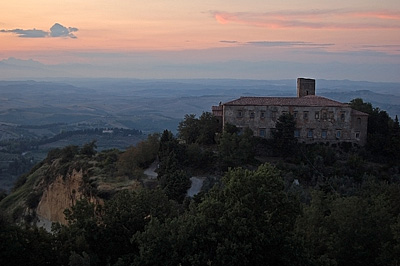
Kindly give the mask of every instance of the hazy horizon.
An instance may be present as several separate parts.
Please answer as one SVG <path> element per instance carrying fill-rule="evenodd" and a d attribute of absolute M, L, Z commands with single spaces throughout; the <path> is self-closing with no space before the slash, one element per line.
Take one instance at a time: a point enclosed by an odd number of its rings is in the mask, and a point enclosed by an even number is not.
<path fill-rule="evenodd" d="M 110 78 L 166 79 L 200 78 L 269 79 L 293 79 L 297 77 L 311 77 L 317 79 L 400 82 L 400 2 L 396 0 L 370 1 L 366 0 L 325 2 L 309 0 L 300 3 L 294 0 L 284 1 L 270 1 L 252 0 L 248 2 L 219 0 L 196 2 L 180 0 L 171 2 L 158 0 L 144 1 L 72 0 L 55 4 L 49 0 L 43 0 L 39 3 L 23 0 L 16 2 L 5 1 L 0 4 L 0 79 L 15 78 L 51 78 L 58 77 L 91 78 L 105 77 Z"/>

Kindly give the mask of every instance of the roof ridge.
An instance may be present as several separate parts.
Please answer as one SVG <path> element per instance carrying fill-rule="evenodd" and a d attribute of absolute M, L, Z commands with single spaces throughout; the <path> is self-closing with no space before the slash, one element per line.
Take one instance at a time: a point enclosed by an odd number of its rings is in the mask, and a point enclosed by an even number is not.
<path fill-rule="evenodd" d="M 309 95 L 304 97 L 282 96 L 241 96 L 240 98 L 226 102 L 224 105 L 238 105 L 242 106 L 249 105 L 277 105 L 282 106 L 286 105 L 291 106 L 342 106 L 348 106 L 348 104 L 327 98 L 323 96 L 315 95 Z"/>

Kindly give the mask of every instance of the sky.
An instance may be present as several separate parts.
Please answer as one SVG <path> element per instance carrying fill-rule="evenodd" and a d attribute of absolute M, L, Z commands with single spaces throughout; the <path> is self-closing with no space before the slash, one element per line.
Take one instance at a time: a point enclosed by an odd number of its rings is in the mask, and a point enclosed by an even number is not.
<path fill-rule="evenodd" d="M 319 0 L 211 0 L 194 1 L 182 0 L 16 0 L 0 2 L 0 62 L 11 64 L 10 58 L 36 61 L 59 70 L 49 75 L 93 77 L 170 78 L 203 78 L 294 79 L 300 76 L 322 79 L 340 79 L 400 82 L 400 0 L 337 0 L 333 1 Z M 11 75 L 24 75 L 14 67 L 12 72 L 2 72 Z"/>

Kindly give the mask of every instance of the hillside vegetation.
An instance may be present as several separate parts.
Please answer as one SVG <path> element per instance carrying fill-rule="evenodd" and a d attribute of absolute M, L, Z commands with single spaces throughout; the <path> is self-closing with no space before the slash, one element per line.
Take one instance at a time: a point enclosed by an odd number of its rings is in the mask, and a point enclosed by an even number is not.
<path fill-rule="evenodd" d="M 240 132 L 233 125 L 225 125 L 223 132 L 211 113 L 204 113 L 199 117 L 188 115 L 180 122 L 177 136 L 167 129 L 161 134 L 150 134 L 147 139 L 124 151 L 114 150 L 96 151 L 96 142 L 90 142 L 81 147 L 71 146 L 51 151 L 45 160 L 33 168 L 30 173 L 20 177 L 12 192 L 0 201 L 0 261 L 1 265 L 221 265 L 398 265 L 400 261 L 400 193 L 400 128 L 398 120 L 390 118 L 387 113 L 357 98 L 351 102 L 353 108 L 370 113 L 367 147 L 358 147 L 346 142 L 332 146 L 325 143 L 310 145 L 298 144 L 292 133 L 295 126 L 294 118 L 288 114 L 279 118 L 274 140 L 256 139 L 250 130 Z M 55 184 L 74 184 L 73 180 L 78 180 L 79 186 L 69 189 L 70 206 L 63 211 L 65 220 L 54 223 L 51 234 L 34 225 L 41 218 L 37 215 Z M 185 195 L 190 185 L 190 176 L 206 176 L 202 191 L 191 199 Z M 158 179 L 150 179 L 143 173 L 156 160 Z"/>
<path fill-rule="evenodd" d="M 16 137 L 7 139 L 3 134 L 4 139 L 0 141 L 0 190 L 10 190 L 15 182 L 18 176 L 27 172 L 36 164 L 44 159 L 49 151 L 56 148 L 63 148 L 66 144 L 79 146 L 89 142 L 95 140 L 99 150 L 106 150 L 112 148 L 118 148 L 122 149 L 135 144 L 146 137 L 141 131 L 132 129 L 112 128 L 92 128 L 87 125 L 83 125 L 72 127 L 65 124 L 49 124 L 47 125 L 36 126 L 28 125 L 22 126 L 0 125 L 0 131 L 16 134 Z M 65 130 L 70 129 L 71 131 Z"/>

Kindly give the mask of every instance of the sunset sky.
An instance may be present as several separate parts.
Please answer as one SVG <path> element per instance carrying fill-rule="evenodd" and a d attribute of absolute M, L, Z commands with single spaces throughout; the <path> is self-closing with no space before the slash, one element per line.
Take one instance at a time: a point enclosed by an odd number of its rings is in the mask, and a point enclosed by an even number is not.
<path fill-rule="evenodd" d="M 310 0 L 270 0 L 205 0 L 199 1 L 173 0 L 16 0 L 0 2 L 0 60 L 11 58 L 26 60 L 30 59 L 46 64 L 79 64 L 87 66 L 87 76 L 99 76 L 145 78 L 235 78 L 268 79 L 295 78 L 299 76 L 332 79 L 372 80 L 400 82 L 400 0 L 340 0 L 332 1 Z"/>

